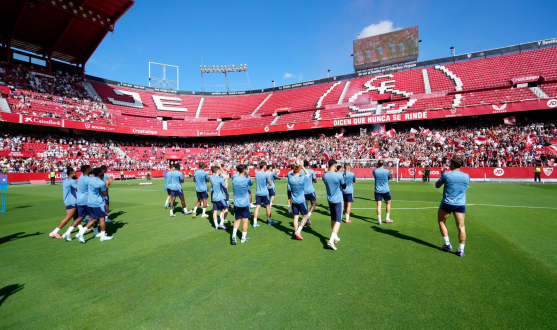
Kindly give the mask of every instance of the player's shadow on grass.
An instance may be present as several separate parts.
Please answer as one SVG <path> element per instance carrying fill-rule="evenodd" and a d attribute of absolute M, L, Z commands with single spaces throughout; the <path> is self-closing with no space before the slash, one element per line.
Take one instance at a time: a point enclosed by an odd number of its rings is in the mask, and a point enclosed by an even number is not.
<path fill-rule="evenodd" d="M 20 205 L 22 206 L 18 206 L 13 209 L 19 209 L 28 208 L 32 206 L 30 205 Z"/>
<path fill-rule="evenodd" d="M 119 229 L 123 227 L 127 224 L 128 224 L 127 222 L 117 221 L 116 222 L 108 223 L 106 223 L 106 230 L 112 234 L 116 233 Z"/>
<path fill-rule="evenodd" d="M 439 249 L 439 247 L 435 245 L 417 238 L 403 234 L 396 230 L 389 229 L 385 229 L 380 227 L 375 226 L 371 226 L 371 228 L 375 231 L 380 233 L 389 235 L 400 239 L 407 240 L 426 246 L 436 249 Z"/>
<path fill-rule="evenodd" d="M 20 232 L 11 235 L 5 236 L 0 238 L 0 244 L 2 244 L 19 239 L 20 239 L 32 236 L 42 235 L 43 233 L 38 232 L 31 234 L 23 235 L 26 233 L 24 232 Z"/>
<path fill-rule="evenodd" d="M 108 218 L 111 220 L 115 220 L 116 219 L 120 216 L 126 213 L 125 211 L 118 211 L 120 212 L 115 212 L 114 214 L 114 212 L 109 214 Z"/>
<path fill-rule="evenodd" d="M 375 199 L 372 199 L 360 197 L 354 197 L 354 199 L 358 199 L 371 201 L 375 201 Z"/>
<path fill-rule="evenodd" d="M 3 288 L 0 289 L 0 306 L 12 295 L 20 291 L 24 288 L 24 285 L 14 284 L 3 287 Z"/>
<path fill-rule="evenodd" d="M 328 238 L 317 232 L 310 226 L 306 224 L 302 230 L 302 234 L 310 234 L 318 237 L 323 244 L 325 249 L 327 249 Z M 286 227 L 279 224 L 272 226 L 286 233 L 293 239 L 295 239 L 294 234 L 294 227 L 293 222 L 289 222 L 290 227 Z M 277 213 L 286 217 L 293 217 L 293 215 L 286 210 L 288 209 L 283 206 L 275 206 L 277 209 Z M 321 214 L 328 215 L 330 214 L 319 210 L 316 208 L 314 212 L 320 213 Z M 299 219 L 299 223 L 301 225 L 302 217 L 301 215 Z"/>

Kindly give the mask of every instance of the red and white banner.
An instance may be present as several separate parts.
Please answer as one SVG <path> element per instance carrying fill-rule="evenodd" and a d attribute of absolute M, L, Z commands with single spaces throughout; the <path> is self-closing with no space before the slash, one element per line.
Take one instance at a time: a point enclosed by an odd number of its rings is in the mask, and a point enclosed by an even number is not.
<path fill-rule="evenodd" d="M 531 82 L 537 81 L 540 79 L 540 75 L 533 75 L 529 76 L 525 76 L 513 78 L 511 80 L 512 83 L 515 84 Z"/>
<path fill-rule="evenodd" d="M 412 137 L 410 138 L 405 139 L 405 142 L 408 143 L 414 143 L 418 142 L 415 140 L 417 139 Z"/>
<path fill-rule="evenodd" d="M 479 145 L 486 144 L 486 140 L 487 140 L 486 136 L 482 135 L 476 137 L 474 137 L 473 140 L 475 143 Z"/>
<path fill-rule="evenodd" d="M 409 135 L 410 136 L 414 136 L 417 132 L 418 134 L 418 130 L 417 130 L 413 128 L 411 128 Z"/>
<path fill-rule="evenodd" d="M 512 117 L 504 118 L 504 124 L 507 125 L 516 125 L 516 121 L 515 116 Z"/>
<path fill-rule="evenodd" d="M 0 151 L 0 157 L 5 157 L 24 158 L 28 158 L 33 157 L 33 152 L 29 151 L 13 151 L 4 150 Z"/>
<path fill-rule="evenodd" d="M 68 120 L 30 116 L 10 113 L 2 113 L 2 120 L 7 122 L 36 125 L 59 127 L 74 129 L 111 132 L 127 134 L 156 136 L 199 137 L 210 136 L 225 136 L 249 134 L 260 134 L 293 130 L 302 130 L 335 127 L 343 127 L 390 123 L 471 116 L 485 115 L 557 108 L 557 98 L 484 105 L 427 111 L 410 111 L 394 114 L 374 115 L 362 117 L 322 120 L 317 120 L 300 123 L 273 125 L 257 127 L 205 131 L 197 130 L 164 130 L 160 128 L 150 129 L 77 122 Z M 386 132 L 382 126 L 381 134 Z"/>

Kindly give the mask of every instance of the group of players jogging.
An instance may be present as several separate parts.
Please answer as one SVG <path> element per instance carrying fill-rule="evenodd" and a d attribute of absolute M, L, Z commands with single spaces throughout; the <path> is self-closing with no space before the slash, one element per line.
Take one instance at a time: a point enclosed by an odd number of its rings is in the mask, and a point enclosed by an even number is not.
<path fill-rule="evenodd" d="M 110 240 L 114 237 L 106 235 L 106 222 L 114 222 L 108 218 L 109 206 L 109 199 L 108 190 L 113 181 L 113 177 L 108 177 L 107 173 L 107 167 L 103 165 L 99 167 L 93 168 L 89 165 L 83 165 L 80 169 L 82 173 L 77 181 L 77 172 L 71 167 L 67 167 L 67 177 L 62 183 L 63 198 L 66 209 L 66 214 L 59 224 L 49 235 L 51 238 L 64 239 L 69 242 L 72 241 L 71 233 L 77 226 L 79 230 L 75 237 L 82 243 L 86 243 L 84 236 L 85 232 L 93 231 L 93 237 L 98 238 L 102 241 Z M 60 235 L 59 232 L 73 218 L 73 222 L 64 234 Z M 82 226 L 83 221 L 86 225 Z"/>
<path fill-rule="evenodd" d="M 182 188 L 184 177 L 180 170 L 179 164 L 173 165 L 167 176 L 167 199 L 164 206 L 170 209 L 170 216 L 174 217 L 174 204 L 176 196 L 180 198 L 185 216 L 191 214 L 195 219 L 198 207 L 202 207 L 201 217 L 208 218 L 206 212 L 209 193 L 208 183 L 211 183 L 211 199 L 213 206 L 213 221 L 216 230 L 225 229 L 226 217 L 230 209 L 229 196 L 229 179 L 232 183 L 235 220 L 230 241 L 232 246 L 237 244 L 237 231 L 242 223 L 242 233 L 240 242 L 244 243 L 250 240 L 247 236 L 248 227 L 251 216 L 251 208 L 255 207 L 252 225 L 253 229 L 259 227 L 258 218 L 261 207 L 265 207 L 268 226 L 277 224 L 272 218 L 272 208 L 275 195 L 275 180 L 279 178 L 280 171 L 262 161 L 255 175 L 256 191 L 256 204 L 252 205 L 251 187 L 255 181 L 249 177 L 249 168 L 243 164 L 237 165 L 235 174 L 230 179 L 230 168 L 219 166 L 211 167 L 211 176 L 207 173 L 205 163 L 200 163 L 198 169 L 193 174 L 196 190 L 197 203 L 191 212 L 187 209 Z M 459 247 L 456 255 L 463 257 L 466 236 L 464 222 L 466 210 L 466 193 L 471 177 L 459 170 L 463 165 L 463 159 L 454 156 L 451 161 L 450 172 L 444 172 L 436 183 L 436 189 L 444 186 L 443 198 L 438 210 L 438 224 L 445 243 L 440 249 L 447 252 L 453 249 L 449 239 L 446 221 L 450 215 L 454 214 L 459 235 Z M 340 166 L 335 160 L 329 160 L 327 170 L 322 178 L 326 190 L 331 223 L 331 235 L 326 247 L 337 251 L 336 243 L 340 241 L 338 234 L 344 216 L 344 222 L 351 223 L 350 216 L 356 178 L 349 165 Z M 302 231 L 305 225 L 311 226 L 310 218 L 316 207 L 316 197 L 314 185 L 318 181 L 315 172 L 308 168 L 308 161 L 296 160 L 287 174 L 288 211 L 293 215 L 293 237 L 298 240 L 303 240 Z M 375 198 L 379 225 L 383 224 L 381 211 L 382 201 L 386 202 L 386 214 L 385 223 L 393 223 L 390 217 L 391 199 L 388 181 L 392 178 L 392 172 L 384 168 L 384 163 L 381 159 L 373 173 L 375 181 Z"/>

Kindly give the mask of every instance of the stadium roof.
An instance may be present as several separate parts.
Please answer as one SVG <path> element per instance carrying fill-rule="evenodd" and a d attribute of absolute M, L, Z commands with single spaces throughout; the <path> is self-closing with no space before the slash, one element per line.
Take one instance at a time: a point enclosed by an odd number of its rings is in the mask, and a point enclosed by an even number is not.
<path fill-rule="evenodd" d="M 136 2 L 132 0 L 14 0 L 10 1 L 2 1 L 1 5 L 3 14 L 0 23 L 0 39 L 11 47 L 46 56 L 51 55 L 52 58 L 76 64 L 86 63 L 108 32 L 114 31 L 114 26 L 118 19 Z"/>

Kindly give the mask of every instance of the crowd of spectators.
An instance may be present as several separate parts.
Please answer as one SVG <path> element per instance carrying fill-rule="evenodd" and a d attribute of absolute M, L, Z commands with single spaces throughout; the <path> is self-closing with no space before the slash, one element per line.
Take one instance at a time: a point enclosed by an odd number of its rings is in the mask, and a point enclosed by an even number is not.
<path fill-rule="evenodd" d="M 33 151 L 33 158 L 0 158 L 0 165 L 6 172 L 42 172 L 52 170 L 61 171 L 67 166 L 78 168 L 83 164 L 99 165 L 104 163 L 112 170 L 166 170 L 170 161 L 180 161 L 185 169 L 194 169 L 200 161 L 211 164 L 228 164 L 232 166 L 242 163 L 254 166 L 262 160 L 279 167 L 288 167 L 298 157 L 307 159 L 312 167 L 323 167 L 329 158 L 350 162 L 356 167 L 373 167 L 376 159 L 397 158 L 401 167 L 420 167 L 428 165 L 434 167 L 445 167 L 454 154 L 465 156 L 467 167 L 519 167 L 530 166 L 540 163 L 546 166 L 554 166 L 556 157 L 553 153 L 543 148 L 552 144 L 557 138 L 557 130 L 554 124 L 549 122 L 534 122 L 527 125 L 512 126 L 500 125 L 467 125 L 437 129 L 431 128 L 431 134 L 412 133 L 408 130 L 397 132 L 393 138 L 374 135 L 344 134 L 343 136 L 318 134 L 277 137 L 268 136 L 264 138 L 247 140 L 240 137 L 230 141 L 220 140 L 216 142 L 189 142 L 185 140 L 156 139 L 127 141 L 125 136 L 121 135 L 108 139 L 94 135 L 74 137 L 59 135 L 15 134 L 5 133 L 0 138 L 0 151 Z M 169 160 L 167 155 L 173 155 L 175 160 Z"/>

